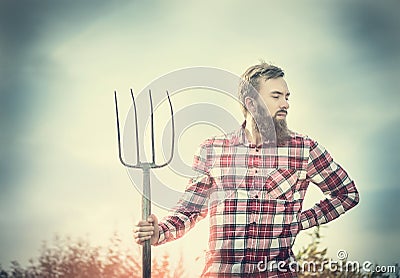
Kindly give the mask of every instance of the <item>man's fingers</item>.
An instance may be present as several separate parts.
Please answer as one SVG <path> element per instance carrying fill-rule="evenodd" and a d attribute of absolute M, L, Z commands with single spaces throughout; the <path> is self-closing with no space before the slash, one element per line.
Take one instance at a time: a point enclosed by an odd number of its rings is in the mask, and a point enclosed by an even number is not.
<path fill-rule="evenodd" d="M 152 244 L 156 243 L 159 237 L 159 235 L 158 218 L 153 214 L 152 214 L 146 219 L 148 220 L 141 220 L 137 222 L 133 229 L 133 235 L 135 242 L 139 244 L 143 244 L 144 241 L 149 240 L 150 240 Z"/>
<path fill-rule="evenodd" d="M 136 226 L 153 226 L 153 220 L 151 221 L 141 220 L 137 222 Z"/>
<path fill-rule="evenodd" d="M 146 236 L 148 237 L 138 238 L 135 239 L 136 243 L 141 244 L 143 244 L 145 241 L 150 239 L 152 237 L 150 236 Z"/>
<path fill-rule="evenodd" d="M 141 232 L 154 231 L 154 226 L 150 226 L 150 225 L 148 226 L 137 226 L 132 230 L 136 233 L 137 232 Z"/>
<path fill-rule="evenodd" d="M 138 232 L 134 233 L 134 237 L 137 238 L 141 238 L 151 236 L 155 233 L 152 231 L 148 231 L 150 232 Z"/>

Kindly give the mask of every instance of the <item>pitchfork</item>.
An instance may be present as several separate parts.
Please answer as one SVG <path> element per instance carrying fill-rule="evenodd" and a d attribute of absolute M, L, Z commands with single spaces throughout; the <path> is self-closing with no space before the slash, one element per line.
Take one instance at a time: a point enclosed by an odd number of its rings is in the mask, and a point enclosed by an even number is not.
<path fill-rule="evenodd" d="M 133 106 L 135 130 L 136 144 L 136 164 L 130 164 L 125 161 L 122 156 L 121 144 L 121 140 L 119 118 L 117 96 L 117 91 L 114 91 L 116 113 L 117 129 L 118 145 L 119 159 L 124 166 L 131 168 L 142 169 L 143 173 L 143 185 L 142 208 L 142 219 L 146 221 L 151 213 L 151 201 L 150 178 L 150 169 L 166 167 L 170 163 L 173 157 L 174 149 L 174 138 L 175 136 L 173 111 L 172 104 L 167 90 L 166 92 L 170 108 L 172 132 L 172 138 L 171 153 L 169 158 L 164 164 L 156 164 L 155 159 L 154 127 L 153 106 L 151 90 L 149 90 L 150 112 L 151 136 L 151 150 L 152 158 L 151 162 L 143 162 L 140 160 L 139 141 L 138 129 L 137 112 L 134 94 L 132 89 L 130 89 Z M 151 278 L 151 249 L 150 240 L 145 240 L 142 252 L 142 278 Z"/>

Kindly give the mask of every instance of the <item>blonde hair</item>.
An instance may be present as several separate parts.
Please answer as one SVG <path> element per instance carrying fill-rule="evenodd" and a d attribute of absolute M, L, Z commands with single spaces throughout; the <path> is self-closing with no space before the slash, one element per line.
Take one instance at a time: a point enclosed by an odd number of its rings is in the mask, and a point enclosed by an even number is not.
<path fill-rule="evenodd" d="M 266 80 L 275 78 L 284 77 L 284 71 L 280 68 L 271 64 L 266 63 L 266 62 L 261 60 L 260 64 L 254 65 L 248 68 L 241 77 L 243 77 L 239 86 L 238 97 L 242 107 L 242 111 L 245 117 L 247 114 L 247 109 L 245 105 L 245 98 L 250 97 L 255 98 L 257 93 L 260 88 L 260 80 Z"/>

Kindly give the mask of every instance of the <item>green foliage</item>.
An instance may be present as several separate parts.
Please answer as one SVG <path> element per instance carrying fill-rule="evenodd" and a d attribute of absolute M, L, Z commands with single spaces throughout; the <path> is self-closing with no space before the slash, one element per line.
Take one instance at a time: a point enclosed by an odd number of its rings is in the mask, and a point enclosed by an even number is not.
<path fill-rule="evenodd" d="M 327 257 L 327 248 L 320 248 L 321 242 L 321 238 L 320 227 L 316 227 L 311 235 L 312 239 L 308 245 L 300 250 L 296 256 L 296 260 L 302 271 L 299 272 L 298 277 L 301 278 L 320 277 L 329 278 L 356 278 L 379 277 L 386 278 L 390 276 L 384 273 L 372 272 L 367 272 L 363 271 L 362 267 L 356 268 L 351 262 L 346 259 L 342 260 L 335 258 L 334 259 Z M 337 262 L 337 264 L 329 264 L 333 261 Z M 373 269 L 376 265 L 372 265 L 370 269 Z"/>
<path fill-rule="evenodd" d="M 11 262 L 10 270 L 4 270 L 0 264 L 0 278 L 34 278 L 38 277 L 45 278 L 105 278 L 115 277 L 122 278 L 133 278 L 142 276 L 141 263 L 141 254 L 139 246 L 135 250 L 129 249 L 124 250 L 121 245 L 121 240 L 116 232 L 110 240 L 110 244 L 106 247 L 92 246 L 87 241 L 79 239 L 75 241 L 68 237 L 64 239 L 56 236 L 52 244 L 43 243 L 39 257 L 35 260 L 30 260 L 29 266 L 23 267 L 16 261 Z M 182 256 L 177 265 L 173 270 L 170 266 L 170 258 L 168 254 L 164 254 L 160 263 L 154 257 L 152 268 L 152 277 L 161 278 L 176 278 L 185 276 Z"/>

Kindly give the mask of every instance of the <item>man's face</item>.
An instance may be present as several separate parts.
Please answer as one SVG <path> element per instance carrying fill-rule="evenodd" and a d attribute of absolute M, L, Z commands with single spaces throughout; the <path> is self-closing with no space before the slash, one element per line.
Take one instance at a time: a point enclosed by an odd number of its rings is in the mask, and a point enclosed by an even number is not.
<path fill-rule="evenodd" d="M 289 107 L 288 99 L 290 94 L 288 87 L 285 81 L 282 77 L 278 78 L 271 79 L 265 80 L 260 80 L 260 85 L 259 89 L 260 101 L 264 101 L 265 105 L 269 112 L 269 115 L 278 120 L 286 120 L 287 111 Z"/>
<path fill-rule="evenodd" d="M 289 138 L 289 132 L 286 121 L 287 110 L 289 109 L 288 98 L 290 94 L 286 83 L 283 78 L 274 78 L 276 79 L 261 80 L 257 99 L 255 101 L 255 110 L 252 114 L 253 118 L 253 124 L 259 132 L 264 141 L 276 139 L 278 143 L 283 142 Z"/>

